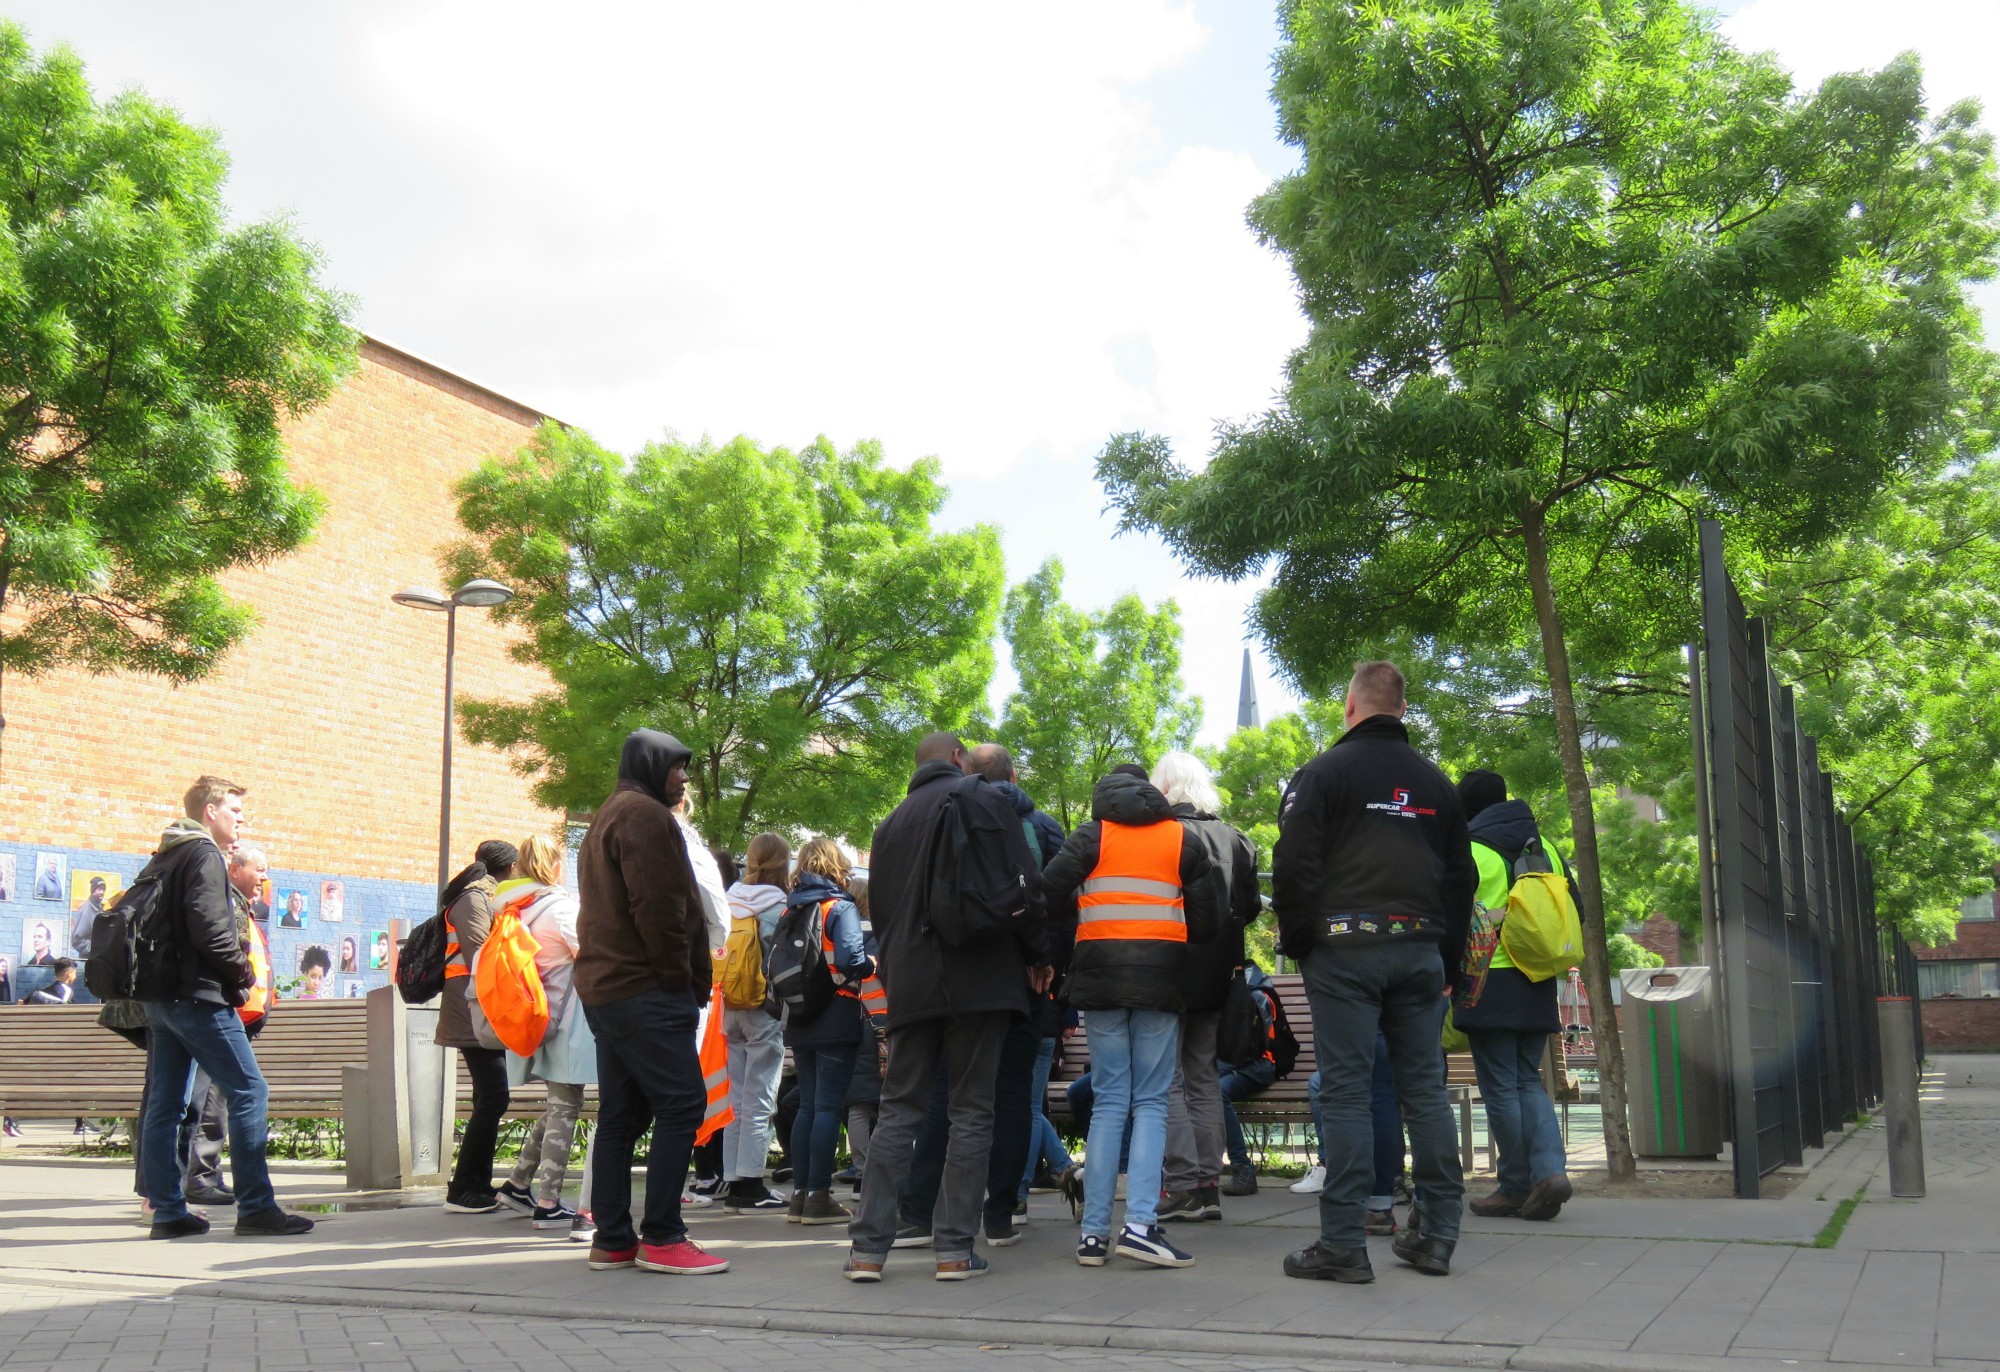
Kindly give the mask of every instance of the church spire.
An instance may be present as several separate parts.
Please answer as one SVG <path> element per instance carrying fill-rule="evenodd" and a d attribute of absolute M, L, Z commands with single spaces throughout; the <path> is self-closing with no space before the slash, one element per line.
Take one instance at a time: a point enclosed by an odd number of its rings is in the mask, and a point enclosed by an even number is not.
<path fill-rule="evenodd" d="M 1247 646 L 1244 651 L 1237 720 L 1237 729 L 1260 727 L 1260 717 L 1252 668 L 1251 651 Z"/>

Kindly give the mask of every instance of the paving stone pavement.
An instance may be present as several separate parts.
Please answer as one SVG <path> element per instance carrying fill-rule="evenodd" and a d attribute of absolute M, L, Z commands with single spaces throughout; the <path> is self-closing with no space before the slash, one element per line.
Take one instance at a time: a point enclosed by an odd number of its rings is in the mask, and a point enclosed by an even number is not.
<path fill-rule="evenodd" d="M 103 1298 L 233 1299 L 263 1309 L 371 1307 L 384 1320 L 396 1309 L 504 1320 L 560 1312 L 574 1322 L 645 1328 L 660 1361 L 681 1337 L 832 1340 L 829 1350 L 893 1339 L 962 1360 L 992 1343 L 1018 1354 L 1106 1366 L 1242 1366 L 1259 1356 L 1287 1365 L 1502 1367 L 1555 1372 L 1595 1369 L 1754 1372 L 1804 1366 L 2000 1368 L 2000 1057 L 1947 1059 L 1926 1094 L 1930 1196 L 1911 1202 L 1888 1197 L 1880 1126 L 1857 1130 L 1783 1201 L 1729 1202 L 1578 1198 L 1555 1225 L 1469 1221 L 1447 1281 L 1419 1277 L 1375 1241 L 1376 1285 L 1350 1288 L 1285 1280 L 1277 1270 L 1284 1251 L 1310 1240 L 1314 1202 L 1278 1189 L 1230 1206 L 1230 1224 L 1175 1227 L 1175 1237 L 1199 1258 L 1193 1271 L 1163 1272 L 1125 1263 L 1083 1272 L 1070 1259 L 1074 1225 L 1055 1198 L 1038 1197 L 1025 1243 L 992 1253 L 993 1273 L 975 1283 L 933 1283 L 925 1251 L 898 1251 L 881 1286 L 855 1287 L 838 1279 L 841 1231 L 787 1227 L 779 1217 L 690 1212 L 695 1237 L 736 1264 L 727 1275 L 699 1280 L 586 1270 L 580 1249 L 505 1216 L 446 1216 L 435 1205 L 348 1195 L 331 1169 L 281 1169 L 285 1199 L 339 1206 L 307 1240 L 143 1241 L 124 1165 L 0 1159 L 0 1291 L 97 1281 Z M 1838 1202 L 1866 1192 L 1838 1248 L 1808 1246 Z"/>

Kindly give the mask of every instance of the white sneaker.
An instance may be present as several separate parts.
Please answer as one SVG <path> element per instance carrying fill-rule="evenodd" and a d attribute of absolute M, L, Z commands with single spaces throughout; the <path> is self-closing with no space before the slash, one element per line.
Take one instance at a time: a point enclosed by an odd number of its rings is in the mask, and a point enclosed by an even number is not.
<path fill-rule="evenodd" d="M 681 1203 L 684 1208 L 708 1208 L 714 1205 L 713 1197 L 696 1193 L 691 1191 L 683 1191 L 681 1198 Z"/>
<path fill-rule="evenodd" d="M 1291 1192 L 1299 1194 L 1318 1194 L 1323 1191 L 1326 1179 L 1326 1168 L 1322 1165 L 1315 1165 L 1299 1180 L 1288 1187 Z"/>

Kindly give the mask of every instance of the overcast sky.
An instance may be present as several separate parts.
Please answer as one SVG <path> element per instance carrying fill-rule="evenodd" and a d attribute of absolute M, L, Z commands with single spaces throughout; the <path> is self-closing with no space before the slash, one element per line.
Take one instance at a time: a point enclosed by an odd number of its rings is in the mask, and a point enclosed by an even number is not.
<path fill-rule="evenodd" d="M 360 328 L 629 449 L 668 430 L 797 446 L 823 432 L 842 445 L 877 437 L 893 462 L 936 454 L 954 491 L 946 522 L 1000 524 L 1011 582 L 1060 554 L 1072 601 L 1098 605 L 1128 591 L 1180 602 L 1187 631 L 1185 678 L 1206 703 L 1206 741 L 1233 727 L 1245 611 L 1254 587 L 1189 580 L 1155 539 L 1115 536 L 1090 470 L 1107 434 L 1135 427 L 1163 432 L 1199 460 L 1215 421 L 1262 410 L 1302 329 L 1287 270 L 1244 229 L 1246 203 L 1294 160 L 1274 138 L 1267 86 L 1275 7 L 1261 0 L 1028 0 L 1005 7 L 913 3 L 328 3 L 0 0 L 38 45 L 65 39 L 83 55 L 101 92 L 135 83 L 220 132 L 235 162 L 228 195 L 239 220 L 286 212 L 326 251 L 329 280 L 357 297 Z M 2000 0 L 1739 0 L 1720 6 L 1742 46 L 1774 49 L 1805 80 L 1922 52 L 1934 104 L 1972 94 L 2000 106 Z M 1265 718 L 1291 701 L 1259 661 Z"/>

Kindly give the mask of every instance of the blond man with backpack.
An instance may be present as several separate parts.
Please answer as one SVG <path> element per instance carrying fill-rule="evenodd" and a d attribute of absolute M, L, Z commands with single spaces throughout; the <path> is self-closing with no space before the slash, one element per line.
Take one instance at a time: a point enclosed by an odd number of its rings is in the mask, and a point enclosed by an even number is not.
<path fill-rule="evenodd" d="M 506 1063 L 510 1087 L 537 1080 L 546 1083 L 547 1105 L 524 1143 L 512 1177 L 497 1189 L 500 1203 L 531 1218 L 536 1229 L 575 1229 L 588 1226 L 589 1219 L 563 1202 L 570 1153 L 586 1086 L 596 1084 L 596 1042 L 573 993 L 573 971 L 577 948 L 577 897 L 561 885 L 565 855 L 557 841 L 543 833 L 524 840 L 513 879 L 500 883 L 494 895 L 503 913 L 513 910 L 536 945 L 534 961 L 546 1002 L 547 1027 L 539 1044 L 527 1055 L 510 1049 Z"/>
<path fill-rule="evenodd" d="M 750 840 L 743 875 L 727 892 L 730 921 L 718 989 L 724 1003 L 724 1025 L 733 1120 L 722 1132 L 722 1173 L 725 1183 L 724 1207 L 733 1213 L 784 1213 L 787 1199 L 771 1192 L 764 1178 L 784 1057 L 783 1022 L 768 1010 L 764 963 L 786 904 L 791 851 L 784 837 L 767 831 Z"/>

